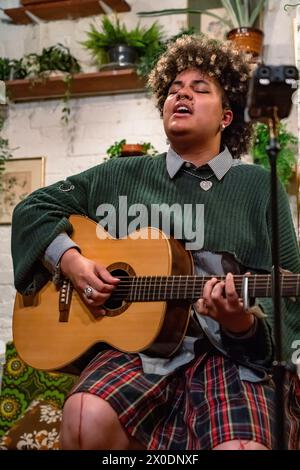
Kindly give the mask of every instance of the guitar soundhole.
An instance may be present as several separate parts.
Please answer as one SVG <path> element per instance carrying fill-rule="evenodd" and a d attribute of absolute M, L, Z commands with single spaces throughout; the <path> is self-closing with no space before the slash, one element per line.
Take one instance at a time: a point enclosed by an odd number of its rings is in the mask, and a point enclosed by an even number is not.
<path fill-rule="evenodd" d="M 105 302 L 104 306 L 107 311 L 107 316 L 113 316 L 118 315 L 123 312 L 129 307 L 130 303 L 126 300 L 130 287 L 129 283 L 126 283 L 126 278 L 136 275 L 132 268 L 128 264 L 122 263 L 117 263 L 107 267 L 107 269 L 113 277 L 121 278 L 122 280 L 109 299 Z"/>

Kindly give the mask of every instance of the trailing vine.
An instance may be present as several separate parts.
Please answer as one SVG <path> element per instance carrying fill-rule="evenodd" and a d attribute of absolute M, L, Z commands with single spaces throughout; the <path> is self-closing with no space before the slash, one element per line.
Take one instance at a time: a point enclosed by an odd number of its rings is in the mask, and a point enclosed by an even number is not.
<path fill-rule="evenodd" d="M 12 157 L 11 150 L 9 146 L 9 142 L 8 139 L 3 138 L 1 134 L 4 125 L 5 119 L 1 114 L 0 116 L 0 192 L 3 188 L 2 187 L 2 176 L 5 169 L 5 164 L 8 159 Z"/>

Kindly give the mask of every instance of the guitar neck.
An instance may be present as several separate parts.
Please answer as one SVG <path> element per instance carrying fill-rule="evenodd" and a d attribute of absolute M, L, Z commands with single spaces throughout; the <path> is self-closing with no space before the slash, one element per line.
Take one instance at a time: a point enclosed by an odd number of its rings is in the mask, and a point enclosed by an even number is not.
<path fill-rule="evenodd" d="M 160 276 L 120 277 L 121 281 L 118 286 L 113 295 L 114 299 L 122 299 L 133 302 L 175 300 L 184 299 L 192 302 L 202 297 L 204 286 L 206 282 L 215 277 L 220 281 L 225 281 L 225 276 L 192 276 L 188 275 L 180 276 Z M 272 275 L 254 275 L 248 276 L 248 291 L 250 297 L 272 297 Z M 286 273 L 281 274 L 280 285 L 281 297 L 296 297 L 300 296 L 300 274 L 295 274 Z M 234 275 L 234 282 L 239 297 L 242 297 L 243 284 L 245 276 L 241 275 Z"/>

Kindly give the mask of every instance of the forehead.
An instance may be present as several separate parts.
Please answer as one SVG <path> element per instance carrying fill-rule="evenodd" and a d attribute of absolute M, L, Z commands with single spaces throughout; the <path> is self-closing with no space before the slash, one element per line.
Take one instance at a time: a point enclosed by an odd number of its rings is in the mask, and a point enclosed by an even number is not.
<path fill-rule="evenodd" d="M 175 78 L 172 83 L 177 82 L 181 82 L 204 81 L 206 82 L 210 85 L 219 89 L 221 88 L 218 82 L 215 78 L 211 77 L 207 74 L 206 74 L 199 69 L 195 68 L 191 68 L 193 69 L 187 69 L 179 73 Z"/>

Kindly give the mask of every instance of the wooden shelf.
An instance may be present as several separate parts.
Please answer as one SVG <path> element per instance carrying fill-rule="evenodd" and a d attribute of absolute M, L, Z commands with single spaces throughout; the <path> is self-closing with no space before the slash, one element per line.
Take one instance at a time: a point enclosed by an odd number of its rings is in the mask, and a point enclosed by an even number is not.
<path fill-rule="evenodd" d="M 79 97 L 109 94 L 113 94 L 145 91 L 145 81 L 138 77 L 134 69 L 123 69 L 121 70 L 114 70 L 83 74 L 74 74 L 71 86 L 71 97 Z M 63 97 L 66 91 L 66 85 L 63 74 L 62 76 L 49 77 L 46 81 L 39 83 L 33 83 L 29 80 L 18 80 L 6 81 L 7 93 L 10 100 L 16 102 L 21 102 L 38 100 L 43 99 L 53 99 Z"/>
<path fill-rule="evenodd" d="M 35 2 L 19 8 L 4 9 L 4 13 L 10 17 L 15 24 L 28 24 L 36 22 L 30 15 L 31 14 L 39 19 L 48 21 L 83 17 L 105 13 L 98 0 L 61 0 L 59 1 L 52 1 L 39 3 Z M 126 12 L 132 10 L 125 0 L 103 0 L 104 3 L 117 12 Z"/>

